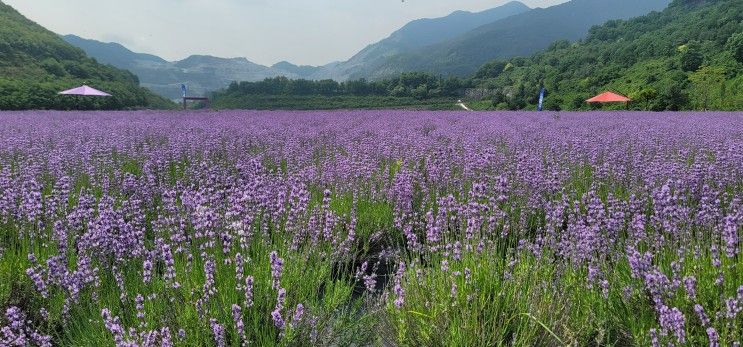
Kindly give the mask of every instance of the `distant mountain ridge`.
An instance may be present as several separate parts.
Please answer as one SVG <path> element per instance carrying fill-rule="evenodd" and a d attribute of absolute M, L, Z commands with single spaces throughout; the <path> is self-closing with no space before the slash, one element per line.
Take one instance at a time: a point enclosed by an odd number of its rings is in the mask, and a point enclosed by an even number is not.
<path fill-rule="evenodd" d="M 445 17 L 430 19 L 421 19 L 410 22 L 400 29 L 392 34 L 386 41 L 404 44 L 410 47 L 421 47 L 444 41 L 455 37 L 480 26 L 491 23 L 504 18 L 531 10 L 527 5 L 517 1 L 513 1 L 498 7 L 475 13 L 466 11 L 456 11 Z"/>
<path fill-rule="evenodd" d="M 585 37 L 591 27 L 613 19 L 625 19 L 644 15 L 652 11 L 663 10 L 671 0 L 574 0 L 543 9 L 538 8 L 501 19 L 478 27 L 454 38 L 435 44 L 426 46 L 389 57 L 383 61 L 357 68 L 348 72 L 348 78 L 362 78 L 379 79 L 409 71 L 424 71 L 437 74 L 465 76 L 473 73 L 486 62 L 495 59 L 530 55 L 548 47 L 552 43 L 559 40 L 577 40 Z"/>
<path fill-rule="evenodd" d="M 91 56 L 95 57 L 99 62 L 116 66 L 122 67 L 130 65 L 137 61 L 146 61 L 156 63 L 167 63 L 164 59 L 154 55 L 141 53 L 135 53 L 118 43 L 101 43 L 97 41 L 87 40 L 74 35 L 67 35 L 62 38 L 69 43 L 77 47 L 82 49 Z"/>
<path fill-rule="evenodd" d="M 170 99 L 177 99 L 181 96 L 180 83 L 189 85 L 189 93 L 194 95 L 201 94 L 227 87 L 231 81 L 257 81 L 272 77 L 284 76 L 290 78 L 346 80 L 355 72 L 363 67 L 382 63 L 386 58 L 424 46 L 444 41 L 480 26 L 512 15 L 529 11 L 529 7 L 517 1 L 513 1 L 498 7 L 477 13 L 457 11 L 445 17 L 412 21 L 393 33 L 386 39 L 368 46 L 348 61 L 331 63 L 323 66 L 300 66 L 284 61 L 269 67 L 254 63 L 244 58 L 223 58 L 195 55 L 180 61 L 170 62 L 151 54 L 136 53 L 117 43 L 105 43 L 72 35 L 62 36 L 66 41 L 84 50 L 98 61 L 131 71 L 140 78 L 142 85 Z"/>
<path fill-rule="evenodd" d="M 308 78 L 322 69 L 322 67 L 305 65 L 298 66 L 293 64 L 286 61 L 282 61 L 271 66 L 273 68 L 281 71 L 285 71 L 289 73 L 295 74 L 303 78 Z"/>
<path fill-rule="evenodd" d="M 513 1 L 488 10 L 474 13 L 463 11 L 456 11 L 447 16 L 438 18 L 414 20 L 393 33 L 387 38 L 366 47 L 347 61 L 325 66 L 310 77 L 314 79 L 325 79 L 346 80 L 353 78 L 373 77 L 362 73 L 371 66 L 381 65 L 388 59 L 404 53 L 410 52 L 422 47 L 444 42 L 457 37 L 485 24 L 492 23 L 505 18 L 530 11 L 529 7 L 518 1 Z"/>
<path fill-rule="evenodd" d="M 65 35 L 64 40 L 82 49 L 101 62 L 128 70 L 138 76 L 142 85 L 169 99 L 176 99 L 181 97 L 181 84 L 188 85 L 190 95 L 203 95 L 226 87 L 233 81 L 257 81 L 272 77 L 283 76 L 290 78 L 301 78 L 299 74 L 291 71 L 287 71 L 254 63 L 245 58 L 223 58 L 204 55 L 193 55 L 180 61 L 170 62 L 151 54 L 136 53 L 117 43 L 104 43 L 99 41 L 81 38 L 74 35 Z"/>

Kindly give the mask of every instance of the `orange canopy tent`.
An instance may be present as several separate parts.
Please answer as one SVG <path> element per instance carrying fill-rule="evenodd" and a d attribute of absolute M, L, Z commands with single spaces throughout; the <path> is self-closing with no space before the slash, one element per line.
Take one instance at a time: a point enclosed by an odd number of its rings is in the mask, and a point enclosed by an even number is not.
<path fill-rule="evenodd" d="M 586 100 L 587 103 L 605 103 L 622 102 L 627 103 L 632 100 L 622 95 L 607 91 L 590 99 Z"/>

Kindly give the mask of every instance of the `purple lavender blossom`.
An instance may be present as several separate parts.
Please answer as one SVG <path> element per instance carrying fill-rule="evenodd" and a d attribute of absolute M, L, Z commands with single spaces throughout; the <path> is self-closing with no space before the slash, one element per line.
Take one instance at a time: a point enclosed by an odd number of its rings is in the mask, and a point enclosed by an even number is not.
<path fill-rule="evenodd" d="M 245 282 L 244 293 L 245 299 L 244 304 L 246 309 L 252 307 L 253 305 L 253 290 L 254 280 L 253 276 L 248 276 L 245 278 Z"/>
<path fill-rule="evenodd" d="M 280 281 L 283 270 L 283 263 L 284 265 L 283 259 L 279 258 L 277 252 L 273 251 L 270 255 L 270 261 L 272 277 L 272 289 L 278 290 L 280 286 Z"/>
<path fill-rule="evenodd" d="M 284 307 L 286 299 L 286 290 L 283 288 L 279 288 L 277 296 L 277 301 L 274 309 L 271 314 L 275 326 L 281 330 L 285 329 L 285 322 L 282 316 L 281 312 Z"/>
<path fill-rule="evenodd" d="M 395 306 L 399 309 L 403 306 L 405 299 L 405 290 L 402 285 L 402 277 L 404 276 L 406 268 L 404 263 L 400 263 L 395 277 L 395 282 L 393 290 L 397 297 L 394 302 Z"/>
<path fill-rule="evenodd" d="M 693 276 L 689 276 L 684 278 L 684 284 L 687 294 L 687 295 L 692 301 L 696 300 L 697 293 L 696 288 L 696 278 Z"/>
<path fill-rule="evenodd" d="M 670 308 L 662 304 L 659 309 L 659 319 L 662 330 L 672 332 L 676 337 L 679 344 L 684 344 L 686 341 L 686 322 L 685 317 L 681 311 L 676 308 Z"/>
<path fill-rule="evenodd" d="M 709 340 L 709 346 L 712 347 L 718 347 L 720 346 L 719 341 L 719 336 L 715 329 L 711 327 L 710 327 L 706 329 L 706 330 Z"/>
<path fill-rule="evenodd" d="M 225 347 L 226 343 L 225 330 L 223 326 L 217 323 L 216 319 L 211 318 L 213 319 L 210 319 L 210 324 L 214 338 L 215 343 L 217 347 Z"/>
<path fill-rule="evenodd" d="M 271 316 L 274 323 L 275 327 L 281 330 L 285 329 L 285 322 L 283 318 L 279 309 L 275 309 L 271 312 Z"/>
<path fill-rule="evenodd" d="M 709 327 L 711 323 L 703 308 L 704 307 L 699 304 L 695 304 L 694 306 L 694 310 L 702 324 L 703 327 Z"/>
<path fill-rule="evenodd" d="M 241 341 L 246 342 L 245 328 L 243 320 L 242 311 L 240 305 L 232 304 L 232 315 L 233 321 L 235 325 L 236 330 Z"/>
<path fill-rule="evenodd" d="M 301 320 L 303 316 L 304 312 L 304 305 L 300 303 L 296 307 L 292 320 L 292 326 L 296 326 Z"/>

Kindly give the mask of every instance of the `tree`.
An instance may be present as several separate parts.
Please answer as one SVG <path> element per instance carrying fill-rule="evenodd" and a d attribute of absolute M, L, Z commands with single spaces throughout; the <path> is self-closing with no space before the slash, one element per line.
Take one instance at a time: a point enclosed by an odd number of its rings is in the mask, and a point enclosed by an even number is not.
<path fill-rule="evenodd" d="M 477 78 L 493 78 L 497 77 L 502 73 L 503 73 L 506 66 L 506 62 L 496 60 L 485 64 L 478 70 L 475 76 Z"/>
<path fill-rule="evenodd" d="M 549 95 L 545 98 L 543 106 L 544 110 L 553 111 L 560 111 L 562 110 L 561 103 L 562 105 L 562 100 L 559 96 L 555 95 L 556 96 L 549 96 Z"/>
<path fill-rule="evenodd" d="M 680 62 L 682 70 L 686 72 L 697 71 L 704 62 L 704 58 L 701 52 L 700 53 L 699 45 L 695 43 L 689 43 L 681 48 Z"/>
<path fill-rule="evenodd" d="M 637 104 L 641 105 L 644 110 L 650 109 L 651 104 L 658 96 L 658 92 L 653 88 L 644 88 L 637 92 L 631 95 L 631 99 L 635 101 Z"/>
<path fill-rule="evenodd" d="M 402 85 L 397 85 L 390 91 L 390 95 L 397 97 L 403 97 L 408 95 L 407 89 Z"/>
<path fill-rule="evenodd" d="M 692 82 L 696 94 L 702 101 L 702 106 L 705 111 L 708 107 L 709 101 L 709 96 L 712 90 L 719 88 L 719 85 L 723 83 L 725 79 L 725 68 L 709 66 L 705 66 L 700 69 L 689 76 L 689 80 Z"/>
<path fill-rule="evenodd" d="M 360 96 L 364 96 L 369 94 L 369 86 L 366 79 L 361 78 L 363 79 L 353 80 L 345 82 L 345 88 L 347 93 L 353 95 Z"/>
<path fill-rule="evenodd" d="M 428 87 L 426 84 L 422 84 L 412 90 L 412 95 L 415 99 L 419 100 L 423 100 L 427 98 L 428 98 Z"/>
<path fill-rule="evenodd" d="M 327 79 L 325 80 L 318 81 L 316 82 L 317 86 L 317 89 L 318 93 L 322 95 L 329 96 L 337 93 L 339 88 L 339 83 L 333 80 Z"/>
<path fill-rule="evenodd" d="M 45 59 L 41 62 L 41 66 L 49 73 L 57 77 L 62 77 L 66 76 L 66 72 L 63 66 L 55 59 L 50 57 Z"/>
<path fill-rule="evenodd" d="M 732 35 L 729 39 L 727 43 L 727 49 L 731 52 L 733 56 L 738 62 L 743 63 L 743 32 L 737 33 Z"/>

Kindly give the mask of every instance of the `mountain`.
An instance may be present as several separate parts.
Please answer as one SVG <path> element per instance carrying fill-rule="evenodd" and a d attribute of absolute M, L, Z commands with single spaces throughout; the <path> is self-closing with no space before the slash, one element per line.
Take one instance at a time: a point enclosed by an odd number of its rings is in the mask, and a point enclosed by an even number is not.
<path fill-rule="evenodd" d="M 139 62 L 164 63 L 168 62 L 157 56 L 149 54 L 135 53 L 118 43 L 102 43 L 97 41 L 89 40 L 73 35 L 67 35 L 62 38 L 74 46 L 83 49 L 89 55 L 93 57 L 101 63 L 108 64 L 123 68 L 127 68 Z"/>
<path fill-rule="evenodd" d="M 300 66 L 295 65 L 286 61 L 282 61 L 271 66 L 273 68 L 277 70 L 284 71 L 298 76 L 301 78 L 310 78 L 316 73 L 323 69 L 321 67 L 304 65 Z"/>
<path fill-rule="evenodd" d="M 535 108 L 540 87 L 544 85 L 547 89 L 546 108 L 552 110 L 570 110 L 589 107 L 584 100 L 608 89 L 627 95 L 633 99 L 631 108 L 656 111 L 669 110 L 743 110 L 743 4 L 743 0 L 675 0 L 665 10 L 629 20 L 617 20 L 592 28 L 585 39 L 576 43 L 566 41 L 556 42 L 547 50 L 528 58 L 492 61 L 481 68 L 475 76 L 478 86 L 494 91 L 494 108 Z"/>
<path fill-rule="evenodd" d="M 52 32 L 29 20 L 11 7 L 0 1 L 0 109 L 61 109 L 74 108 L 97 109 L 148 108 L 171 107 L 175 105 L 138 86 L 138 78 L 130 72 L 101 64 L 90 58 L 81 50 L 65 42 Z M 78 99 L 56 95 L 59 91 L 82 85 L 87 84 L 111 93 L 114 97 L 93 99 Z"/>
<path fill-rule="evenodd" d="M 385 78 L 407 71 L 423 71 L 439 74 L 465 76 L 473 73 L 486 62 L 494 59 L 529 55 L 548 47 L 553 42 L 559 40 L 577 40 L 584 37 L 592 26 L 601 24 L 611 19 L 624 19 L 643 15 L 655 10 L 660 10 L 666 7 L 671 0 L 573 0 L 562 4 L 542 9 L 535 9 L 498 20 L 481 26 L 445 41 L 387 57 L 386 59 L 369 64 L 357 66 L 347 74 L 353 79 L 361 77 L 375 79 Z"/>
<path fill-rule="evenodd" d="M 458 11 L 442 18 L 416 20 L 411 22 L 392 34 L 386 39 L 367 47 L 346 62 L 336 62 L 321 66 L 298 66 L 284 61 L 269 67 L 253 63 L 243 58 L 228 59 L 206 56 L 192 56 L 181 61 L 169 62 L 157 56 L 133 52 L 118 43 L 106 43 L 85 39 L 72 35 L 63 36 L 66 41 L 84 50 L 93 57 L 102 62 L 131 71 L 140 78 L 142 85 L 167 98 L 176 99 L 181 96 L 180 84 L 184 83 L 189 86 L 189 94 L 200 95 L 227 87 L 231 81 L 259 81 L 266 78 L 282 76 L 289 78 L 346 80 L 355 71 L 362 67 L 378 65 L 390 56 L 446 40 L 488 23 L 516 14 L 531 10 L 527 6 L 519 2 L 511 2 L 502 6 L 477 13 Z"/>
<path fill-rule="evenodd" d="M 397 31 L 390 35 L 390 37 L 372 46 L 388 46 L 404 48 L 413 48 L 426 46 L 444 41 L 458 36 L 480 26 L 494 22 L 504 18 L 529 11 L 529 7 L 518 1 L 513 1 L 498 7 L 475 13 L 464 11 L 456 11 L 446 17 L 431 19 L 421 19 L 410 22 Z"/>
<path fill-rule="evenodd" d="M 391 34 L 388 38 L 368 46 L 347 61 L 333 64 L 323 67 L 309 77 L 316 79 L 322 79 L 329 78 L 339 80 L 346 80 L 352 77 L 366 77 L 363 72 L 370 67 L 381 65 L 387 59 L 396 55 L 413 51 L 419 48 L 447 41 L 483 25 L 494 22 L 511 16 L 529 11 L 529 7 L 517 1 L 513 1 L 498 7 L 475 13 L 463 11 L 457 11 L 445 17 L 429 19 L 420 19 L 411 22 Z"/>
<path fill-rule="evenodd" d="M 181 97 L 181 84 L 188 85 L 190 95 L 205 95 L 212 91 L 218 90 L 226 87 L 233 81 L 257 81 L 272 77 L 283 76 L 294 78 L 303 77 L 299 72 L 305 67 L 297 67 L 288 63 L 279 65 L 284 66 L 290 70 L 260 65 L 243 58 L 222 58 L 205 55 L 194 55 L 179 61 L 169 62 L 161 58 L 150 54 L 136 53 L 117 43 L 105 43 L 94 40 L 85 39 L 72 35 L 67 35 L 62 38 L 69 43 L 81 48 L 91 56 L 104 63 L 110 64 L 119 68 L 126 69 L 138 76 L 143 86 L 169 99 L 177 99 Z"/>

